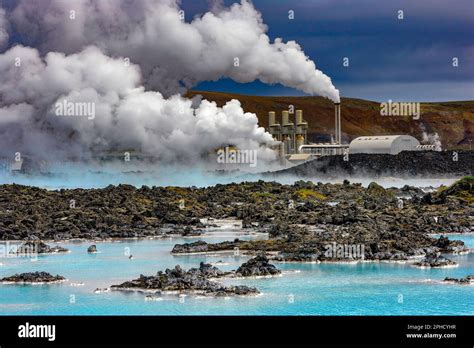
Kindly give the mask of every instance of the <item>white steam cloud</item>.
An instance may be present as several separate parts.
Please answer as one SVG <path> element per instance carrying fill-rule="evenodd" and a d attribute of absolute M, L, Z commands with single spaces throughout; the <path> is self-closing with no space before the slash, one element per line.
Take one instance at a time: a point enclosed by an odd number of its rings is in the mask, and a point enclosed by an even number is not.
<path fill-rule="evenodd" d="M 261 81 L 271 84 L 278 83 L 339 101 L 339 94 L 332 84 L 330 78 L 322 73 L 294 41 L 284 43 L 280 38 L 271 43 L 260 14 L 248 0 L 225 8 L 218 2 L 211 11 L 196 17 L 190 23 L 182 20 L 178 1 L 172 0 L 43 0 L 12 1 L 8 14 L 0 9 L 0 54 L 0 155 L 11 157 L 13 153 L 19 152 L 49 159 L 55 156 L 86 156 L 112 150 L 135 149 L 167 161 L 193 161 L 221 146 L 231 144 L 243 149 L 259 150 L 259 159 L 275 158 L 275 153 L 263 145 L 272 143 L 272 136 L 259 127 L 256 115 L 244 111 L 236 99 L 219 108 L 214 102 L 186 99 L 178 94 L 202 81 L 219 79 L 227 77 L 239 82 Z M 93 104 L 94 117 L 69 117 L 57 114 L 57 104 Z M 30 47 L 17 45 L 4 51 L 8 44 L 8 29 Z"/>
<path fill-rule="evenodd" d="M 0 50 L 2 50 L 7 45 L 9 37 L 7 25 L 7 22 L 5 10 L 4 11 L 1 7 L 0 10 Z"/>
<path fill-rule="evenodd" d="M 442 151 L 442 144 L 440 136 L 436 133 L 429 133 L 426 131 L 426 127 L 422 124 L 421 123 L 420 128 L 422 131 L 422 143 L 430 145 L 434 145 L 434 150 L 437 151 Z"/>
<path fill-rule="evenodd" d="M 61 53 L 48 53 L 43 61 L 36 49 L 17 46 L 0 55 L 0 75 L 2 79 L 0 86 L 0 149 L 30 153 L 41 148 L 44 157 L 58 154 L 56 150 L 60 149 L 69 155 L 84 156 L 83 149 L 89 149 L 98 152 L 113 149 L 137 149 L 165 160 L 194 160 L 204 153 L 225 144 L 233 144 L 244 149 L 259 149 L 261 143 L 272 143 L 272 137 L 257 125 L 257 115 L 244 112 L 237 100 L 232 100 L 221 108 L 212 102 L 202 101 L 196 109 L 192 107 L 192 100 L 176 95 L 166 99 L 158 92 L 146 91 L 140 84 L 141 77 L 138 65 L 124 64 L 123 59 L 107 57 L 97 47 L 89 47 L 80 53 L 67 56 Z M 57 115 L 55 106 L 65 101 L 71 103 L 94 103 L 95 117 L 70 117 Z M 17 57 L 21 57 L 21 67 L 12 68 L 13 63 Z M 274 152 L 262 149 L 260 155 L 268 158 Z"/>
<path fill-rule="evenodd" d="M 195 18 L 189 23 L 182 20 L 184 14 L 180 10 L 178 0 L 130 0 L 126 1 L 106 0 L 26 0 L 19 2 L 12 14 L 12 21 L 17 31 L 25 37 L 25 41 L 33 43 L 40 42 L 41 52 L 58 51 L 69 53 L 77 52 L 89 45 L 98 45 L 106 54 L 128 57 L 142 68 L 147 87 L 156 89 L 168 96 L 194 86 L 201 81 L 214 81 L 226 77 L 242 83 L 257 80 L 271 84 L 277 83 L 301 90 L 312 95 L 320 95 L 339 102 L 339 92 L 332 84 L 330 78 L 317 69 L 314 62 L 306 56 L 299 45 L 295 41 L 284 42 L 278 38 L 272 43 L 266 33 L 267 29 L 260 14 L 249 1 L 244 0 L 227 8 L 221 5 L 213 6 L 213 11 Z"/>

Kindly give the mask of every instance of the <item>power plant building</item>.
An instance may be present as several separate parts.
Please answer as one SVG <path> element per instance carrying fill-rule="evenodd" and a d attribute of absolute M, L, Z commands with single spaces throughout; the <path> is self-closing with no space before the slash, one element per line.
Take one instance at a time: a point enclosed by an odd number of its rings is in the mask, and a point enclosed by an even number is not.
<path fill-rule="evenodd" d="M 323 156 L 354 154 L 360 153 L 375 154 L 390 154 L 395 155 L 403 151 L 425 151 L 434 150 L 435 145 L 421 145 L 417 139 L 409 135 L 385 135 L 363 136 L 354 139 L 348 144 L 342 142 L 342 133 L 341 110 L 340 103 L 335 103 L 335 116 L 334 137 L 332 141 L 328 143 L 309 143 L 307 138 L 308 124 L 303 118 L 303 114 L 302 110 L 296 110 L 294 121 L 290 119 L 289 111 L 282 111 L 281 123 L 277 122 L 275 111 L 270 111 L 268 115 L 269 124 L 268 131 L 278 143 L 278 150 L 280 158 L 284 161 L 285 159 L 294 164 L 304 162 L 311 159 Z"/>
<path fill-rule="evenodd" d="M 281 123 L 277 123 L 275 113 L 274 111 L 270 111 L 268 115 L 269 131 L 272 135 L 274 139 L 281 142 L 283 147 L 282 149 L 285 154 L 293 154 L 298 153 L 298 148 L 307 143 L 307 135 L 308 123 L 303 120 L 303 114 L 302 110 L 296 110 L 295 117 L 295 122 L 290 121 L 290 112 L 286 110 L 282 112 L 282 116 Z"/>
<path fill-rule="evenodd" d="M 416 151 L 420 149 L 420 142 L 414 137 L 407 135 L 381 135 L 377 136 L 367 136 L 359 137 L 353 140 L 352 141 L 349 146 L 349 153 L 352 154 L 358 153 L 379 154 L 390 154 L 395 155 L 403 151 Z"/>

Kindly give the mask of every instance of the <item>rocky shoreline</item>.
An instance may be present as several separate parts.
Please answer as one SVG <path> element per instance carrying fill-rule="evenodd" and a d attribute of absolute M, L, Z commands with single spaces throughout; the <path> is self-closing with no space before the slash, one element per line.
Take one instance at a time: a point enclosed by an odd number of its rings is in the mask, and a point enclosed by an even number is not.
<path fill-rule="evenodd" d="M 258 289 L 242 285 L 232 286 L 225 286 L 210 280 L 201 275 L 195 273 L 194 269 L 185 272 L 178 264 L 174 269 L 167 269 L 163 272 L 158 272 L 156 276 L 148 276 L 140 275 L 139 278 L 116 285 L 111 285 L 111 290 L 151 292 L 161 294 L 199 294 L 207 296 L 214 296 L 247 295 L 255 295 L 259 294 Z"/>
<path fill-rule="evenodd" d="M 252 277 L 273 276 L 281 274 L 281 270 L 277 269 L 274 265 L 269 263 L 269 259 L 263 255 L 258 255 L 240 266 L 234 273 L 234 277 L 241 277 L 243 278 L 248 277 Z"/>
<path fill-rule="evenodd" d="M 457 263 L 440 255 L 439 251 L 438 253 L 433 253 L 427 254 L 423 260 L 414 263 L 414 267 L 415 266 L 422 268 L 436 268 L 449 267 L 453 267 L 457 266 Z"/>
<path fill-rule="evenodd" d="M 49 273 L 45 272 L 28 272 L 26 273 L 21 273 L 6 277 L 0 279 L 0 282 L 6 284 L 45 284 L 58 283 L 62 282 L 67 279 L 62 276 L 58 275 L 54 276 Z"/>
<path fill-rule="evenodd" d="M 469 285 L 474 284 L 474 275 L 469 275 L 462 278 L 454 278 L 446 277 L 443 281 L 443 282 L 453 284 L 465 285 Z"/>
<path fill-rule="evenodd" d="M 225 286 L 219 283 L 215 282 L 215 279 L 227 277 L 237 277 L 242 278 L 246 277 L 275 275 L 282 273 L 273 265 L 269 264 L 268 259 L 264 256 L 258 256 L 243 264 L 235 271 L 225 272 L 212 265 L 201 262 L 199 268 L 192 268 L 187 271 L 182 269 L 179 265 L 172 269 L 167 269 L 164 271 L 159 271 L 155 276 L 148 276 L 140 275 L 139 278 L 116 285 L 111 286 L 111 290 L 132 291 L 153 292 L 161 294 L 200 294 L 206 296 L 215 296 L 217 297 L 235 295 L 242 296 L 257 295 L 260 293 L 256 288 L 243 285 L 235 285 Z"/>
<path fill-rule="evenodd" d="M 19 255 L 43 254 L 49 254 L 62 253 L 69 252 L 69 250 L 65 248 L 59 246 L 55 246 L 51 247 L 42 241 L 38 240 L 34 240 L 32 241 L 28 241 L 23 243 L 16 248 L 16 250 L 12 250 L 12 253 Z"/>
<path fill-rule="evenodd" d="M 474 177 L 466 177 L 450 186 L 429 193 L 412 186 L 386 189 L 373 182 L 366 188 L 346 180 L 343 184 L 328 184 L 299 181 L 292 185 L 261 181 L 222 185 L 205 188 L 147 187 L 136 188 L 128 185 L 110 186 L 103 189 L 84 189 L 51 191 L 18 185 L 0 185 L 0 240 L 24 240 L 43 252 L 64 252 L 61 248 L 49 248 L 38 240 L 71 240 L 75 239 L 110 240 L 117 238 L 154 238 L 174 235 L 197 236 L 207 227 L 215 228 L 214 219 L 233 219 L 242 221 L 241 231 L 268 233 L 268 239 L 248 241 L 238 240 L 210 244 L 202 241 L 175 245 L 171 253 L 178 254 L 221 252 L 241 252 L 253 255 L 264 254 L 274 261 L 289 262 L 349 262 L 361 260 L 401 261 L 436 253 L 465 253 L 469 251 L 462 242 L 443 236 L 434 239 L 430 234 L 457 233 L 470 233 L 474 231 Z"/>
<path fill-rule="evenodd" d="M 266 226 L 269 234 L 268 240 L 244 241 L 238 239 L 217 243 L 207 243 L 203 241 L 175 245 L 172 254 L 214 253 L 219 252 L 266 253 L 273 261 L 292 262 L 346 262 L 366 260 L 381 261 L 402 261 L 437 253 L 457 254 L 469 252 L 462 241 L 451 240 L 445 236 L 434 238 L 429 235 L 434 233 L 455 232 L 469 233 L 473 231 L 474 201 L 474 178 L 467 177 L 446 188 L 430 193 L 425 193 L 418 189 L 410 187 L 399 189 L 385 189 L 373 182 L 367 189 L 346 182 L 342 185 L 313 184 L 308 182 L 296 183 L 298 195 L 311 198 L 300 204 L 295 203 L 291 210 L 267 205 L 265 209 L 250 210 L 243 218 L 249 224 L 255 221 L 254 211 L 262 212 L 256 220 L 262 226 Z M 337 205 L 326 205 L 325 200 L 337 200 Z M 406 200 L 398 197 L 403 193 L 412 197 Z M 327 194 L 338 185 L 341 191 Z M 336 195 L 345 195 L 344 201 Z"/>
<path fill-rule="evenodd" d="M 436 262 L 440 263 L 440 267 L 449 265 L 441 265 L 446 259 L 439 257 L 436 261 L 425 257 L 435 252 L 453 254 L 468 253 L 469 251 L 460 240 L 449 241 L 449 245 L 439 248 L 440 240 L 447 238 L 442 236 L 438 239 L 416 239 L 415 243 L 423 243 L 423 246 L 409 246 L 410 241 L 403 235 L 404 240 L 397 244 L 390 245 L 386 250 L 381 250 L 388 242 L 384 240 L 372 241 L 367 248 L 365 244 L 337 244 L 334 249 L 334 242 L 330 241 L 324 242 L 320 240 L 320 236 L 308 235 L 299 236 L 301 240 L 275 239 L 256 241 L 243 241 L 239 239 L 217 243 L 207 243 L 203 241 L 175 245 L 172 250 L 172 254 L 177 255 L 209 254 L 220 253 L 234 253 L 238 252 L 245 255 L 253 255 L 263 253 L 271 260 L 275 262 L 328 263 L 336 262 L 340 263 L 377 261 L 404 262 L 411 262 L 416 265 L 415 259 L 422 257 L 426 259 L 424 266 L 428 267 L 432 263 L 432 267 L 437 267 Z M 336 248 L 340 248 L 340 253 Z"/>

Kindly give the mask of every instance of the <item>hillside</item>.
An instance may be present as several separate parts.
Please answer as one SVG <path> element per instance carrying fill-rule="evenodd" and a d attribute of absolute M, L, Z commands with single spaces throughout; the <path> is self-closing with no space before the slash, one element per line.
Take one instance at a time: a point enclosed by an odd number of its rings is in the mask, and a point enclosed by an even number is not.
<path fill-rule="evenodd" d="M 388 134 L 410 134 L 422 141 L 423 127 L 427 133 L 438 133 L 441 139 L 443 148 L 460 148 L 469 149 L 469 139 L 473 139 L 474 127 L 474 101 L 425 103 L 421 103 L 421 116 L 419 120 L 414 120 L 410 117 L 390 116 L 380 116 L 380 103 L 365 100 L 349 98 L 342 98 L 341 103 L 342 131 L 344 141 L 349 141 L 358 136 L 365 135 Z M 227 101 L 233 99 L 239 99 L 245 111 L 256 113 L 261 126 L 268 127 L 268 111 L 272 110 L 277 112 L 277 120 L 281 120 L 281 110 L 288 110 L 288 105 L 294 105 L 296 109 L 302 109 L 304 118 L 309 124 L 308 138 L 310 142 L 327 141 L 334 130 L 334 108 L 333 103 L 323 97 L 297 97 L 251 96 L 216 92 L 190 91 L 187 96 L 201 95 L 206 99 L 215 101 L 218 105 L 222 105 Z"/>

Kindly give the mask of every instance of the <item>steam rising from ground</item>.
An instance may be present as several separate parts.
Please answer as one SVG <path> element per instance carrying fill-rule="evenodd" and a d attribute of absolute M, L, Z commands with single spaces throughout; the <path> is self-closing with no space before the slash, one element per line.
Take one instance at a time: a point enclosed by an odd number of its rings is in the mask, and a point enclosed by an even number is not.
<path fill-rule="evenodd" d="M 220 109 L 214 102 L 186 99 L 178 94 L 202 81 L 228 77 L 239 82 L 249 82 L 258 79 L 266 83 L 279 83 L 338 101 L 340 96 L 328 77 L 316 68 L 314 62 L 309 60 L 296 42 L 270 41 L 260 14 L 248 0 L 225 8 L 219 1 L 211 11 L 188 22 L 182 19 L 178 0 L 76 0 L 12 1 L 8 14 L 0 8 L 0 53 L 7 46 L 9 29 L 28 46 L 14 46 L 0 54 L 0 155 L 11 157 L 15 151 L 51 160 L 72 156 L 83 157 L 113 150 L 133 149 L 157 157 L 166 162 L 192 162 L 221 146 L 231 144 L 243 149 L 258 150 L 259 159 L 275 159 L 275 153 L 264 146 L 272 143 L 272 137 L 259 126 L 256 115 L 244 112 L 237 100 L 230 101 Z M 57 114 L 57 104 L 75 104 L 88 103 L 94 106 L 94 117 L 69 117 Z"/>
<path fill-rule="evenodd" d="M 442 144 L 440 136 L 436 133 L 428 133 L 425 126 L 421 123 L 420 128 L 422 131 L 422 143 L 425 144 L 434 145 L 434 150 L 437 151 L 442 151 Z"/>
<path fill-rule="evenodd" d="M 61 53 L 48 53 L 43 61 L 36 49 L 17 46 L 0 55 L 0 74 L 2 81 L 0 92 L 3 106 L 0 110 L 0 139 L 1 148 L 27 153 L 40 148 L 43 152 L 35 155 L 52 156 L 51 152 L 61 149 L 70 155 L 87 156 L 82 152 L 86 147 L 97 153 L 111 149 L 138 149 L 168 162 L 197 159 L 202 153 L 216 148 L 224 144 L 232 144 L 245 149 L 258 149 L 261 143 L 272 143 L 272 137 L 257 125 L 257 117 L 253 114 L 244 112 L 237 100 L 230 101 L 220 109 L 215 103 L 204 100 L 195 110 L 192 106 L 192 100 L 176 95 L 166 99 L 158 92 L 146 91 L 140 84 L 141 77 L 139 66 L 124 64 L 122 59 L 108 57 L 95 47 L 90 47 L 79 53 L 67 56 Z M 85 100 L 94 103 L 96 112 L 94 117 L 78 117 L 58 116 L 55 112 L 55 103 L 72 102 L 81 102 Z M 21 57 L 21 66 L 17 69 L 11 68 L 15 57 Z M 273 156 L 273 151 L 261 149 L 260 156 Z"/>

